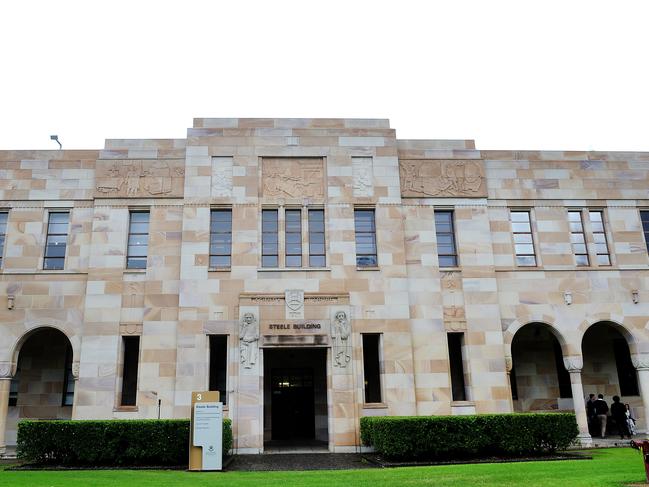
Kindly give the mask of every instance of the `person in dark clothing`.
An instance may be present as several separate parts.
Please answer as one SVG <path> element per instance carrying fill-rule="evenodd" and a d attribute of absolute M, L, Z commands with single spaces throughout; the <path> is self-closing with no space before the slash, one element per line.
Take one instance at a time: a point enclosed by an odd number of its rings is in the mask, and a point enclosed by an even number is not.
<path fill-rule="evenodd" d="M 611 414 L 618 428 L 620 436 L 623 439 L 625 435 L 631 438 L 627 423 L 626 408 L 624 404 L 620 402 L 620 397 L 616 395 L 613 398 L 613 402 L 610 408 Z"/>
<path fill-rule="evenodd" d="M 595 401 L 594 405 L 596 416 L 598 420 L 600 428 L 601 438 L 605 438 L 607 419 L 607 414 L 609 410 L 607 403 L 604 401 L 603 394 L 598 394 L 598 399 Z"/>
<path fill-rule="evenodd" d="M 587 402 L 586 403 L 586 408 L 589 433 L 593 436 L 595 431 L 597 428 L 597 418 L 595 410 L 595 405 L 594 405 L 596 398 L 595 394 L 591 393 Z"/>

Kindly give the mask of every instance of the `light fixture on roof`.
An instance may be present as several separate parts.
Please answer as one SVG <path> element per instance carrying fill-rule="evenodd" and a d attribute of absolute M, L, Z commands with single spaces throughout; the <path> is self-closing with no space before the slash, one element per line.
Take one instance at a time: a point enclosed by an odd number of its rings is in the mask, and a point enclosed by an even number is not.
<path fill-rule="evenodd" d="M 50 139 L 53 140 L 59 144 L 59 150 L 63 149 L 62 148 L 62 145 L 58 138 L 58 135 L 50 135 Z"/>

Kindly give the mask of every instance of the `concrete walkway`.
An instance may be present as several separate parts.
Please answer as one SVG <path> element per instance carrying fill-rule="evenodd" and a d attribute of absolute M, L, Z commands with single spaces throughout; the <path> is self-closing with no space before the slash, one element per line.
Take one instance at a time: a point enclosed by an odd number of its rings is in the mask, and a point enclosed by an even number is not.
<path fill-rule="evenodd" d="M 360 454 L 330 453 L 285 453 L 281 454 L 241 455 L 235 456 L 233 460 L 225 469 L 232 471 L 279 471 L 302 470 L 334 470 L 376 468 L 376 466 L 363 461 Z"/>

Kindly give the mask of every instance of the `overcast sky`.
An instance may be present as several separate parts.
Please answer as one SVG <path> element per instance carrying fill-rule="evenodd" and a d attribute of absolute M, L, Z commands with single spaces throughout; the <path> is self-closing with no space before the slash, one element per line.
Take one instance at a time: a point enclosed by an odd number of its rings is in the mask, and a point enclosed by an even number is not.
<path fill-rule="evenodd" d="M 483 149 L 649 150 L 649 1 L 635 1 L 405 1 L 186 1 L 51 1 L 14 0 L 0 2 L 0 149 L 32 149 L 57 148 L 48 135 L 57 133 L 67 149 L 101 148 L 105 138 L 183 138 L 194 117 L 312 117 L 389 118 L 399 138 L 471 138 Z"/>

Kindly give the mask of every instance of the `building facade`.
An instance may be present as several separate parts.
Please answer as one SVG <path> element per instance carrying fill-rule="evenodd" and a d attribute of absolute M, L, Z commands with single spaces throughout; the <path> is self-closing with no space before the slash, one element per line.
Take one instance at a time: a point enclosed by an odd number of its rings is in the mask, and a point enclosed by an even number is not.
<path fill-rule="evenodd" d="M 321 445 L 336 453 L 358 450 L 360 417 L 370 415 L 430 415 L 575 410 L 583 443 L 590 439 L 584 406 L 586 394 L 623 395 L 644 431 L 649 405 L 649 253 L 649 153 L 501 151 L 480 151 L 469 140 L 399 140 L 387 120 L 333 119 L 196 119 L 183 140 L 107 140 L 103 151 L 0 151 L 0 448 L 15 444 L 19 418 L 188 418 L 192 391 L 219 390 L 233 424 L 236 453 L 256 453 L 287 441 Z"/>

